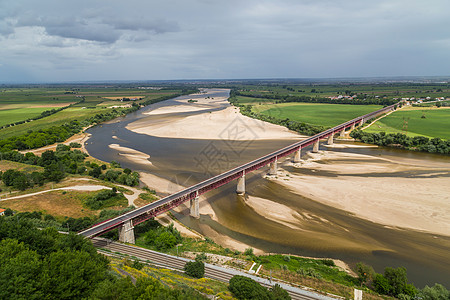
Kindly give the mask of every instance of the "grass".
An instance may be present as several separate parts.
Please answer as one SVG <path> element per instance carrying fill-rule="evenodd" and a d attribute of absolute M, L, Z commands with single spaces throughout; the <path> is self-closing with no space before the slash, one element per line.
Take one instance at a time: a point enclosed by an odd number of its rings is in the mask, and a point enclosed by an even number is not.
<path fill-rule="evenodd" d="M 71 217 L 75 218 L 84 217 L 91 217 L 97 215 L 97 211 L 90 210 L 83 207 L 83 200 L 91 196 L 96 192 L 70 191 L 61 191 L 59 190 L 28 197 L 10 200 L 1 201 L 0 203 L 2 207 L 11 209 L 15 211 L 24 212 L 29 212 L 38 211 L 58 217 Z"/>
<path fill-rule="evenodd" d="M 365 130 L 368 132 L 381 132 L 383 131 L 387 133 L 406 133 L 405 127 L 407 121 L 407 136 L 425 136 L 431 138 L 437 137 L 443 139 L 450 139 L 450 108 L 431 108 L 407 107 L 393 113 L 381 119 Z M 425 115 L 425 119 L 421 117 Z"/>
<path fill-rule="evenodd" d="M 167 269 L 154 267 L 150 265 L 145 265 L 140 271 L 132 267 L 132 261 L 126 258 L 121 260 L 116 258 L 110 258 L 110 264 L 113 270 L 116 271 L 120 276 L 119 268 L 127 272 L 135 278 L 146 277 L 151 277 L 159 280 L 164 285 L 173 288 L 183 288 L 190 287 L 204 294 L 215 295 L 221 299 L 236 299 L 232 297 L 227 284 L 216 280 L 206 278 L 196 279 L 183 274 L 184 273 Z"/>
<path fill-rule="evenodd" d="M 332 281 L 338 283 L 349 286 L 353 286 L 356 282 L 354 277 L 351 276 L 334 265 L 334 261 L 330 260 L 312 259 L 299 257 L 286 255 L 270 255 L 266 256 L 262 256 L 258 257 L 261 263 L 266 270 L 282 270 L 299 273 L 301 275 L 317 278 L 322 278 L 328 281 Z"/>
<path fill-rule="evenodd" d="M 19 171 L 30 173 L 35 172 L 43 172 L 44 168 L 43 167 L 26 164 L 22 163 L 5 160 L 0 160 L 0 171 L 4 172 L 5 171 L 11 169 L 15 169 Z"/>
<path fill-rule="evenodd" d="M 288 119 L 315 125 L 320 125 L 328 127 L 335 126 L 359 116 L 363 115 L 381 108 L 381 106 L 375 105 L 354 105 L 332 104 L 293 103 L 284 103 L 280 104 L 265 104 L 252 106 L 253 111 L 259 113 L 274 117 L 278 119 Z"/>

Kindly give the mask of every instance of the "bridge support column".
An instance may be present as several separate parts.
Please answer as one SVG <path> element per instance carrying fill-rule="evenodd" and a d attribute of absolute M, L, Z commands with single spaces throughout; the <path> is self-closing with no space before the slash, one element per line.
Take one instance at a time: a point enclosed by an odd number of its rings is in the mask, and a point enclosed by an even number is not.
<path fill-rule="evenodd" d="M 244 174 L 239 178 L 237 180 L 237 186 L 236 193 L 241 194 L 245 194 L 245 174 Z"/>
<path fill-rule="evenodd" d="M 361 119 L 360 124 L 359 122 L 359 126 L 362 126 L 364 123 L 364 119 Z"/>
<path fill-rule="evenodd" d="M 299 148 L 296 152 L 295 150 L 294 157 L 294 163 L 295 163 L 301 162 L 301 148 Z"/>
<path fill-rule="evenodd" d="M 315 153 L 319 152 L 319 139 L 314 143 L 313 147 L 313 151 L 311 152 Z"/>
<path fill-rule="evenodd" d="M 332 134 L 328 137 L 327 145 L 328 144 L 329 145 L 333 145 L 334 143 L 334 139 L 333 141 L 334 137 L 334 133 Z"/>
<path fill-rule="evenodd" d="M 190 200 L 190 216 L 198 219 L 199 217 L 200 219 L 199 208 L 199 199 L 198 192 L 195 198 Z"/>
<path fill-rule="evenodd" d="M 353 123 L 351 127 L 350 131 L 353 131 L 355 128 L 355 123 Z"/>
<path fill-rule="evenodd" d="M 277 173 L 277 159 L 274 160 L 274 161 L 270 163 L 270 166 L 269 175 L 276 175 Z"/>
<path fill-rule="evenodd" d="M 123 223 L 123 225 L 118 229 L 119 233 L 119 241 L 123 242 L 124 243 L 128 243 L 135 244 L 135 240 L 134 229 L 132 222 L 132 220 L 130 219 Z"/>
<path fill-rule="evenodd" d="M 340 131 L 340 137 L 343 138 L 345 137 L 345 129 L 345 128 L 341 130 L 343 131 Z"/>

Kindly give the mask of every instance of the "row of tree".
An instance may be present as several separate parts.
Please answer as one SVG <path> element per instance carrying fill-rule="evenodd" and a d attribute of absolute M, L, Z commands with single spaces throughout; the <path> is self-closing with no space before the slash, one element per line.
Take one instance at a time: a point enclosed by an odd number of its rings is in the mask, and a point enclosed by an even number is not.
<path fill-rule="evenodd" d="M 232 96 L 242 96 L 256 98 L 269 99 L 273 99 L 275 103 L 301 102 L 308 103 L 324 103 L 339 104 L 362 105 L 381 105 L 386 106 L 391 105 L 397 103 L 397 100 L 385 98 L 378 98 L 358 97 L 351 99 L 332 99 L 325 97 L 312 97 L 304 95 L 298 96 L 287 94 L 255 94 L 252 92 L 244 92 L 237 90 L 232 90 L 230 94 Z"/>
<path fill-rule="evenodd" d="M 363 142 L 377 145 L 382 146 L 386 146 L 402 148 L 409 150 L 434 153 L 445 154 L 450 154 L 450 140 L 443 140 L 439 138 L 435 138 L 431 139 L 426 137 L 421 136 L 409 137 L 404 134 L 400 133 L 394 133 L 386 134 L 385 132 L 375 133 L 371 133 L 359 130 L 355 130 L 351 132 L 350 136 Z"/>

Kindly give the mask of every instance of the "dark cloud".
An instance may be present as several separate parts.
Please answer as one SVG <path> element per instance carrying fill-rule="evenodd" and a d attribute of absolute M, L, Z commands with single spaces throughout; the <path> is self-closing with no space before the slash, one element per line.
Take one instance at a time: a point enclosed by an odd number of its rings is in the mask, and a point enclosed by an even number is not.
<path fill-rule="evenodd" d="M 28 0 L 0 1 L 0 33 L 3 37 L 0 49 L 0 63 L 10 62 L 11 66 L 20 65 L 24 70 L 39 65 L 32 73 L 40 74 L 50 80 L 98 79 L 141 79 L 283 77 L 323 77 L 401 75 L 446 75 L 450 67 L 450 19 L 447 15 L 450 8 L 449 0 L 390 0 L 368 1 L 344 0 L 283 0 L 275 1 L 245 0 L 215 1 L 211 0 L 119 1 L 80 0 L 76 1 Z"/>

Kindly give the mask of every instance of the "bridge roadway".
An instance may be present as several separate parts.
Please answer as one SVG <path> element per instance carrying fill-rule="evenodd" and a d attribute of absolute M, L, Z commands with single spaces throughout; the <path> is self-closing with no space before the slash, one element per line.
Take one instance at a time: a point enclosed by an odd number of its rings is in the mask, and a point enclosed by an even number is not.
<path fill-rule="evenodd" d="M 213 177 L 187 188 L 152 203 L 136 209 L 120 216 L 95 225 L 83 231 L 79 232 L 80 235 L 90 238 L 100 235 L 131 221 L 133 226 L 167 211 L 187 201 L 192 200 L 208 191 L 215 189 L 244 175 L 260 168 L 312 144 L 318 143 L 320 139 L 326 138 L 362 122 L 362 123 L 379 115 L 396 109 L 400 103 L 397 103 L 351 120 L 341 124 L 298 142 L 266 155 L 262 157 Z"/>

